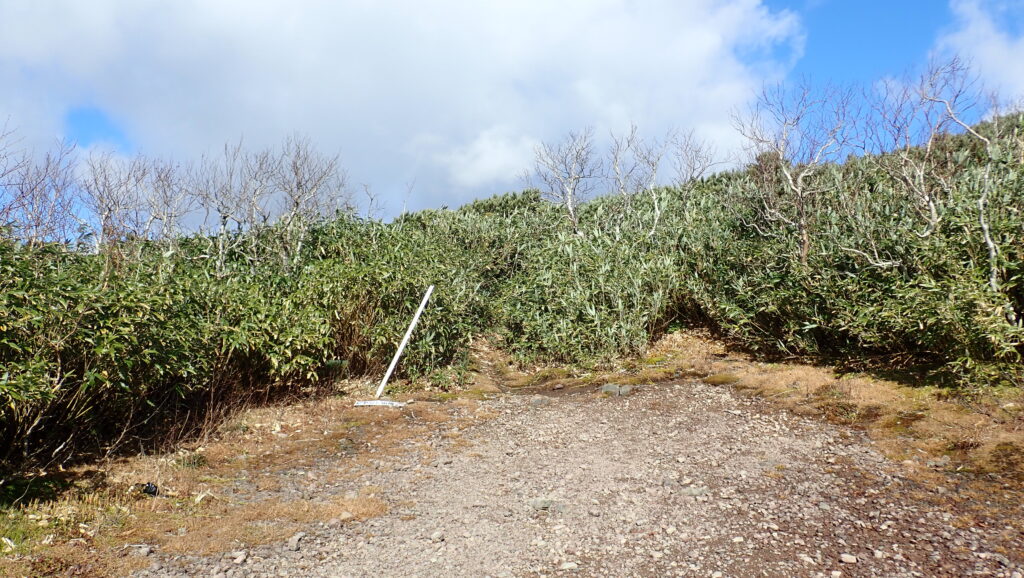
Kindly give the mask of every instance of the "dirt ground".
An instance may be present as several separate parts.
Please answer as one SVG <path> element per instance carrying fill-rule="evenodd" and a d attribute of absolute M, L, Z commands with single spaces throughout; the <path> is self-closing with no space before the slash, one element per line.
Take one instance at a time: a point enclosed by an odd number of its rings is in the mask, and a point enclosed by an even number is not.
<path fill-rule="evenodd" d="M 203 443 L 171 455 L 131 460 L 108 467 L 105 488 L 133 488 L 132 483 L 154 481 L 160 492 L 153 498 L 132 490 L 103 504 L 123 508 L 122 516 L 90 517 L 76 535 L 52 533 L 49 545 L 7 558 L 9 575 L 282 576 L 1024 576 L 1024 509 L 1014 450 L 1021 441 L 1015 398 L 990 400 L 981 408 L 942 400 L 923 389 L 801 365 L 759 363 L 699 336 L 677 335 L 662 341 L 644 359 L 607 371 L 551 369 L 521 372 L 487 346 L 477 347 L 474 379 L 458 393 L 418 392 L 395 396 L 412 402 L 400 409 L 351 407 L 353 395 L 245 412 Z M 56 506 L 37 511 L 40 521 L 61 515 Z"/>

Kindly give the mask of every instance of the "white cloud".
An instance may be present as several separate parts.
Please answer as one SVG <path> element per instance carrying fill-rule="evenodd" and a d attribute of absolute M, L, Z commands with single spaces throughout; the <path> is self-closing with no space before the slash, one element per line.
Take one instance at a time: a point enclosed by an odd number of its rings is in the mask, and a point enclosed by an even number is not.
<path fill-rule="evenodd" d="M 56 135 L 67 109 L 90 104 L 108 112 L 132 142 L 149 152 L 189 159 L 242 135 L 254 146 L 275 144 L 285 135 L 298 131 L 309 135 L 325 152 L 339 151 L 354 181 L 370 183 L 395 212 L 408 183 L 417 182 L 410 208 L 461 203 L 471 198 L 518 187 L 517 174 L 528 165 L 532 143 L 558 138 L 570 130 L 592 125 L 600 135 L 634 121 L 652 136 L 671 127 L 697 127 L 710 137 L 725 133 L 731 110 L 743 104 L 765 80 L 782 76 L 800 52 L 803 40 L 795 15 L 770 11 L 758 0 L 521 0 L 517 2 L 356 0 L 191 0 L 187 1 L 111 0 L 31 2 L 0 0 L 0 116 L 7 112 L 26 138 L 44 143 Z"/>
<path fill-rule="evenodd" d="M 989 1 L 983 0 L 951 0 L 950 5 L 955 18 L 955 26 L 938 40 L 937 47 L 940 53 L 955 54 L 968 58 L 981 77 L 987 87 L 997 90 L 1004 97 L 1019 98 L 1024 96 L 1024 35 L 1020 28 L 1024 23 L 1024 1 L 1018 0 Z"/>
<path fill-rule="evenodd" d="M 469 188 L 479 188 L 483 186 L 505 183 L 531 164 L 534 149 L 538 143 L 506 126 L 495 126 L 480 132 L 474 140 L 467 145 L 458 147 L 449 152 L 438 155 L 438 159 L 448 170 L 456 185 Z"/>

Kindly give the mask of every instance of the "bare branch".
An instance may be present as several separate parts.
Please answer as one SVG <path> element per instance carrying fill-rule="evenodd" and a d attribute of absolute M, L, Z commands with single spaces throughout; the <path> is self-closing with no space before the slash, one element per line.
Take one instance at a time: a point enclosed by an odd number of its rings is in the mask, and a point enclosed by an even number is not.
<path fill-rule="evenodd" d="M 86 173 L 81 184 L 84 202 L 97 220 L 94 226 L 95 244 L 98 251 L 102 251 L 110 245 L 131 237 L 143 237 L 146 231 L 145 203 L 141 196 L 149 170 L 149 161 L 142 156 L 126 159 L 116 157 L 110 152 L 98 152 L 90 155 L 86 162 Z"/>
<path fill-rule="evenodd" d="M 564 207 L 575 232 L 580 234 L 577 212 L 578 205 L 589 197 L 601 177 L 602 162 L 595 157 L 593 149 L 593 130 L 588 128 L 581 132 L 570 132 L 562 141 L 555 143 L 545 143 L 535 148 L 535 174 L 543 186 L 542 194 L 548 199 Z"/>
<path fill-rule="evenodd" d="M 11 207 L 9 215 L 13 222 L 17 236 L 30 245 L 36 245 L 48 242 L 69 243 L 74 235 L 77 223 L 75 213 L 78 192 L 74 174 L 75 164 L 74 145 L 66 141 L 60 141 L 54 151 L 47 152 L 37 163 L 25 156 L 9 187 L 20 201 Z"/>
<path fill-rule="evenodd" d="M 781 84 L 764 88 L 748 115 L 734 117 L 734 124 L 741 134 L 747 138 L 758 167 L 769 177 L 773 173 L 779 175 L 783 191 L 778 196 L 771 191 L 762 191 L 763 219 L 795 223 L 800 239 L 801 261 L 805 263 L 810 250 L 811 232 L 819 195 L 834 183 L 812 183 L 812 179 L 825 164 L 836 162 L 846 148 L 853 127 L 852 96 L 851 91 L 829 86 L 814 91 L 809 84 L 804 83 L 790 90 Z"/>

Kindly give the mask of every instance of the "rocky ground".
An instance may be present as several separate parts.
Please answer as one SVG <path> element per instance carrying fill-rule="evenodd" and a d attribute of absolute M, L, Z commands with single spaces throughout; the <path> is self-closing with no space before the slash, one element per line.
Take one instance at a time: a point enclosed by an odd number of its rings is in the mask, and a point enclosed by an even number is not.
<path fill-rule="evenodd" d="M 614 387 L 561 390 L 528 395 L 501 394 L 464 407 L 465 418 L 432 423 L 428 439 L 408 440 L 403 451 L 375 454 L 372 443 L 358 449 L 369 457 L 357 463 L 342 452 L 282 474 L 280 491 L 318 500 L 323 494 L 356 497 L 370 493 L 386 503 L 386 513 L 364 519 L 346 513 L 310 525 L 286 541 L 204 557 L 174 555 L 144 547 L 135 555 L 149 557 L 151 565 L 136 576 L 983 576 L 1024 577 L 1024 538 L 1007 517 L 986 517 L 966 512 L 956 477 L 925 484 L 907 474 L 907 466 L 884 459 L 859 432 L 770 408 L 765 401 L 694 380 L 636 387 L 618 396 Z M 381 412 L 415 412 L 432 403 L 421 401 L 400 409 L 375 409 Z"/>

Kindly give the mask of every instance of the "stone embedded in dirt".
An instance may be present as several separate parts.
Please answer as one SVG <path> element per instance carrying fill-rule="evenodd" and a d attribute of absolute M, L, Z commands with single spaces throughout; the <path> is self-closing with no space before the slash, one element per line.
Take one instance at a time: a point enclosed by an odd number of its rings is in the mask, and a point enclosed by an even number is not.
<path fill-rule="evenodd" d="M 703 486 L 688 486 L 680 490 L 680 494 L 681 493 L 686 496 L 696 497 L 705 495 L 708 491 L 708 488 Z"/>
<path fill-rule="evenodd" d="M 551 400 L 546 397 L 537 395 L 539 396 L 533 396 L 530 401 L 530 405 L 534 407 L 542 407 L 547 406 L 551 404 Z"/>
<path fill-rule="evenodd" d="M 307 535 L 303 532 L 298 532 L 289 539 L 287 543 L 287 549 L 293 551 L 299 551 L 299 542 Z"/>
<path fill-rule="evenodd" d="M 856 556 L 846 553 L 840 554 L 840 562 L 847 564 L 855 564 L 858 560 Z"/>
<path fill-rule="evenodd" d="M 535 498 L 528 501 L 528 503 L 534 510 L 542 511 L 561 512 L 565 510 L 565 505 L 555 500 L 547 498 Z"/>
<path fill-rule="evenodd" d="M 566 562 L 562 564 L 561 563 L 560 569 L 563 570 L 575 570 L 579 567 L 577 563 L 573 562 L 569 561 L 571 562 Z"/>
<path fill-rule="evenodd" d="M 435 543 L 439 543 L 445 540 L 444 534 L 439 530 L 432 533 L 430 537 L 431 542 Z"/>

